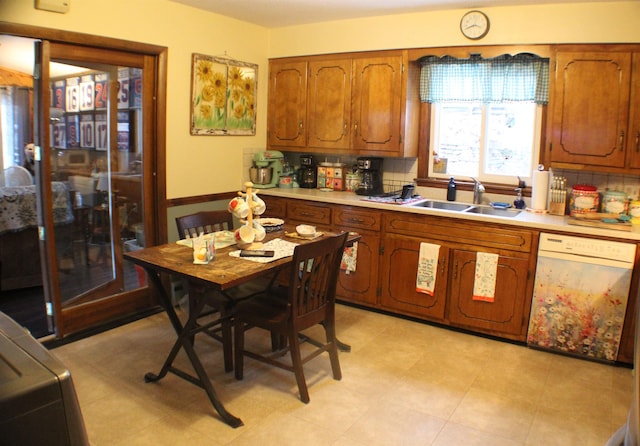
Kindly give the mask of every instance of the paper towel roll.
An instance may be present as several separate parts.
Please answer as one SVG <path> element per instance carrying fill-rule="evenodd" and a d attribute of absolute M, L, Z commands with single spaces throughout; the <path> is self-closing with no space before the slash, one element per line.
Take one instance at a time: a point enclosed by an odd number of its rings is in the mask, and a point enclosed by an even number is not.
<path fill-rule="evenodd" d="M 546 171 L 534 171 L 532 181 L 532 203 L 531 208 L 535 210 L 547 210 L 547 202 L 550 172 Z"/>

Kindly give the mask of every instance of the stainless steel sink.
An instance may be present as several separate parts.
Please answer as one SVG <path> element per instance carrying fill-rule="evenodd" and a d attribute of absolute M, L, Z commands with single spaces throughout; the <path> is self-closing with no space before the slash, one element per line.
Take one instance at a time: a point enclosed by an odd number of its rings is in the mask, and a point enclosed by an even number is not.
<path fill-rule="evenodd" d="M 475 206 L 469 207 L 462 212 L 469 213 L 473 213 L 477 214 L 497 216 L 511 218 L 515 217 L 521 213 L 521 211 L 516 209 L 502 209 L 494 208 L 490 206 L 477 205 Z"/>
<path fill-rule="evenodd" d="M 476 205 L 457 202 L 453 202 L 427 199 L 427 200 L 408 205 L 409 206 L 444 210 L 460 212 L 495 216 L 511 218 L 515 217 L 521 213 L 521 211 L 516 209 L 500 209 L 485 205 Z"/>
<path fill-rule="evenodd" d="M 455 211 L 464 211 L 472 206 L 469 204 L 453 202 L 432 200 L 427 200 L 410 205 L 416 207 L 421 207 L 437 209 Z"/>

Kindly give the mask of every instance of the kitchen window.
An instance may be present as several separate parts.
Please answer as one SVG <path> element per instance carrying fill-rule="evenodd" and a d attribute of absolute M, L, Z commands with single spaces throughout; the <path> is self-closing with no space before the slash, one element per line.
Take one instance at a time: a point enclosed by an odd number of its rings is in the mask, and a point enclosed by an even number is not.
<path fill-rule="evenodd" d="M 486 60 L 476 55 L 466 59 L 427 57 L 422 59 L 420 90 L 421 100 L 432 104 L 431 121 L 431 145 L 429 149 L 429 176 L 434 178 L 465 177 L 474 177 L 487 182 L 513 184 L 516 176 L 528 182 L 537 163 L 540 148 L 542 106 L 548 102 L 549 60 L 527 54 L 512 56 L 506 55 Z"/>

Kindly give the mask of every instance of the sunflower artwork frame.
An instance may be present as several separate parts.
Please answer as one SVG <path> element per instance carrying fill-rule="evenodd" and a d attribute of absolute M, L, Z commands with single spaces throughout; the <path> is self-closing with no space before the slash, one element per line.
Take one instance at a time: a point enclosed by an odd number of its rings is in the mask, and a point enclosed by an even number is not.
<path fill-rule="evenodd" d="M 220 136 L 225 135 L 247 135 L 252 136 L 256 134 L 256 110 L 258 65 L 239 61 L 226 57 L 216 57 L 193 53 L 192 58 L 191 85 L 191 105 L 190 109 L 191 135 L 198 135 Z"/>

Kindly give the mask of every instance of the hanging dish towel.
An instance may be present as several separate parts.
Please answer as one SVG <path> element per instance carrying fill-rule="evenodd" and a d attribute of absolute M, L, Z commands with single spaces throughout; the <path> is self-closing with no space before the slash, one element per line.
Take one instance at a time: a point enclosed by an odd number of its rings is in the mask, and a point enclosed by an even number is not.
<path fill-rule="evenodd" d="M 357 255 L 358 242 L 354 242 L 352 246 L 349 246 L 344 249 L 344 251 L 341 263 L 341 270 L 345 271 L 346 274 L 354 273 L 356 271 Z"/>
<path fill-rule="evenodd" d="M 434 294 L 439 253 L 440 245 L 425 243 L 421 243 L 420 245 L 416 284 L 416 292 L 427 294 L 433 296 Z"/>
<path fill-rule="evenodd" d="M 493 253 L 477 252 L 476 257 L 476 262 L 474 282 L 473 299 L 474 300 L 489 302 L 494 302 L 495 294 L 495 288 L 499 255 Z"/>

